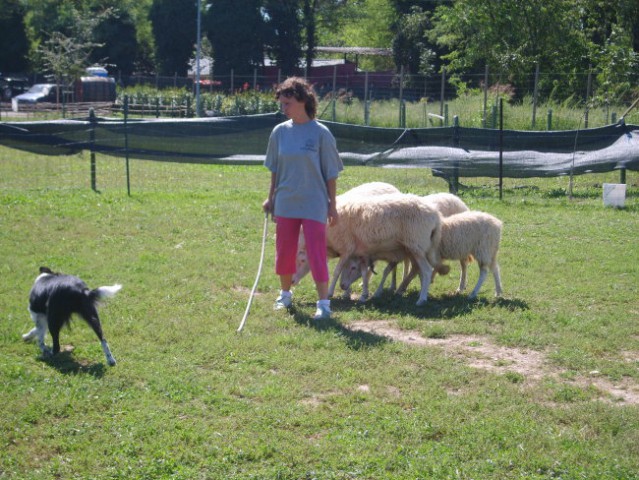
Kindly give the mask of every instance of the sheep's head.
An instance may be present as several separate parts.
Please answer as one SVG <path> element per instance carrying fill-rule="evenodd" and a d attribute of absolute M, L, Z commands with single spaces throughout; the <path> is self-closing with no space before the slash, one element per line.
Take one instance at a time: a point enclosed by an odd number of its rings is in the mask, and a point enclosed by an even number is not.
<path fill-rule="evenodd" d="M 298 284 L 304 276 L 305 276 L 309 273 L 310 269 L 306 252 L 304 248 L 298 250 L 296 261 L 296 271 L 292 279 L 292 283 L 294 286 Z"/>

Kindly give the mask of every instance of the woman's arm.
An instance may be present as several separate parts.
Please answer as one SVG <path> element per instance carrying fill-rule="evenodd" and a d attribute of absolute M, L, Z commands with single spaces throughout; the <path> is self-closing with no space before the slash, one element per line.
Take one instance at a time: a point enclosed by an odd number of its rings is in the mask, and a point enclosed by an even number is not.
<path fill-rule="evenodd" d="M 336 192 L 337 178 L 333 178 L 326 182 L 328 195 L 329 196 L 328 221 L 329 225 L 333 225 L 337 224 L 338 220 L 338 215 L 336 205 Z"/>

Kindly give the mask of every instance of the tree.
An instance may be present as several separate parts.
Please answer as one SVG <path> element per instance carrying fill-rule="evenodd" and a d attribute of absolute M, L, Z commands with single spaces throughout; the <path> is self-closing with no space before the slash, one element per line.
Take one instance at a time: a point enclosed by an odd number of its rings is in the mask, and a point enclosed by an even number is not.
<path fill-rule="evenodd" d="M 585 92 L 586 77 L 575 74 L 587 71 L 590 61 L 588 46 L 575 11 L 575 2 L 571 0 L 531 0 L 524 2 L 517 0 L 457 0 L 451 5 L 441 5 L 436 9 L 429 38 L 450 52 L 442 57 L 448 63 L 447 70 L 457 74 L 482 71 L 486 65 L 492 73 L 497 72 L 502 82 L 507 82 L 514 86 L 519 97 L 532 90 L 530 79 L 537 64 L 541 71 L 554 74 L 540 78 L 539 92 L 543 95 L 566 98 L 577 92 Z"/>
<path fill-rule="evenodd" d="M 2 32 L 0 39 L 0 72 L 4 73 L 11 72 L 22 72 L 28 69 L 28 57 L 29 45 L 25 30 L 24 20 L 25 12 L 19 0 L 4 0 L 3 7 L 0 11 L 0 29 Z"/>
<path fill-rule="evenodd" d="M 397 23 L 395 38 L 393 40 L 393 52 L 395 63 L 398 67 L 405 66 L 405 73 L 410 74 L 415 74 L 419 73 L 424 74 L 431 73 L 432 59 L 434 54 L 427 44 L 425 35 L 431 25 L 427 14 L 418 7 L 414 7 L 410 13 L 402 15 Z"/>
<path fill-rule="evenodd" d="M 582 0 L 580 11 L 584 33 L 590 43 L 590 54 L 596 67 L 598 86 L 602 97 L 614 96 L 621 100 L 630 101 L 639 91 L 639 33 L 639 3 L 634 0 L 621 0 L 613 3 L 601 0 Z"/>
<path fill-rule="evenodd" d="M 112 14 L 109 9 L 102 12 L 93 14 L 83 14 L 77 10 L 71 8 L 68 13 L 73 19 L 69 25 L 69 35 L 59 31 L 54 31 L 38 48 L 36 52 L 46 72 L 53 74 L 57 87 L 67 86 L 82 75 L 89 64 L 92 50 L 101 45 L 92 41 L 93 34 L 96 25 Z"/>
<path fill-rule="evenodd" d="M 302 24 L 300 19 L 297 0 L 265 0 L 265 11 L 266 25 L 268 33 L 267 39 L 268 43 L 267 51 L 274 60 L 285 76 L 289 76 L 293 74 L 298 66 L 302 54 L 301 39 Z"/>
<path fill-rule="evenodd" d="M 128 12 L 118 12 L 118 13 L 106 19 L 97 25 L 94 34 L 95 41 L 101 45 L 93 50 L 91 56 L 92 63 L 106 63 L 109 71 L 113 73 L 117 72 L 123 75 L 129 75 L 133 74 L 135 62 L 138 57 L 138 45 L 136 35 L 136 28 L 132 18 Z"/>
<path fill-rule="evenodd" d="M 311 66 L 316 56 L 316 49 L 319 39 L 319 32 L 324 31 L 334 32 L 338 31 L 348 24 L 355 11 L 361 9 L 361 5 L 355 5 L 361 2 L 349 2 L 345 0 L 302 0 L 301 4 L 303 35 L 305 40 L 304 65 Z"/>
<path fill-rule="evenodd" d="M 311 66 L 315 57 L 316 37 L 317 22 L 316 21 L 316 11 L 319 4 L 319 0 L 303 0 L 302 16 L 306 42 L 305 64 L 308 68 Z"/>
<path fill-rule="evenodd" d="M 197 38 L 197 3 L 193 0 L 153 0 L 149 14 L 155 42 L 156 57 L 159 73 L 165 75 L 171 75 L 186 76 L 189 68 L 189 61 L 192 55 Z"/>
<path fill-rule="evenodd" d="M 350 2 L 345 2 L 337 8 L 320 10 L 318 17 L 318 40 L 322 45 L 333 46 L 351 46 L 391 48 L 394 34 L 392 28 L 398 16 L 391 6 L 390 0 L 359 0 Z M 389 70 L 394 68 L 392 57 L 370 56 L 359 60 L 360 68 L 367 70 Z"/>
<path fill-rule="evenodd" d="M 256 66 L 263 64 L 264 56 L 265 30 L 265 20 L 261 12 L 262 2 L 258 0 L 212 0 L 210 7 L 203 20 L 208 38 L 213 48 L 215 73 L 219 75 L 229 75 L 231 71 L 240 75 L 250 74 Z"/>

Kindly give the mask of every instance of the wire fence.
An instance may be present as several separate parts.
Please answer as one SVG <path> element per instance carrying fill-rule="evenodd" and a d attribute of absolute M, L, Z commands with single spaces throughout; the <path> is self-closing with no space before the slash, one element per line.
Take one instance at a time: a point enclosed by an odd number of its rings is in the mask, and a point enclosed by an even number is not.
<path fill-rule="evenodd" d="M 33 191 L 48 192 L 75 190 L 102 193 L 118 193 L 124 196 L 151 193 L 191 192 L 195 194 L 205 194 L 210 190 L 233 192 L 255 197 L 256 206 L 261 205 L 262 197 L 268 190 L 269 174 L 262 165 L 215 165 L 163 162 L 133 158 L 127 162 L 124 158 L 84 151 L 73 155 L 49 156 L 20 151 L 0 146 L 0 194 L 5 195 L 5 205 L 21 201 L 21 192 Z M 501 186 L 497 178 L 475 177 L 460 178 L 459 192 L 470 191 L 475 195 L 497 198 L 500 194 L 500 186 L 505 191 L 504 198 L 515 197 L 526 199 L 529 195 L 554 198 L 567 197 L 568 193 L 577 198 L 597 198 L 601 196 L 603 183 L 625 183 L 627 187 L 627 206 L 635 205 L 639 195 L 639 176 L 636 172 L 628 171 L 621 180 L 619 171 L 602 173 L 593 173 L 572 177 L 564 175 L 542 178 L 503 178 Z M 353 181 L 349 177 L 364 178 L 368 181 L 385 181 L 395 184 L 411 185 L 419 190 L 412 193 L 431 193 L 437 191 L 448 191 L 449 186 L 446 180 L 434 176 L 429 168 L 379 168 L 348 166 L 341 176 L 340 190 Z M 10 209 L 4 213 L 10 215 Z"/>
<path fill-rule="evenodd" d="M 506 99 L 505 129 L 557 130 L 596 127 L 615 123 L 639 96 L 639 72 L 630 72 L 611 81 L 595 71 L 562 73 L 536 71 L 519 83 L 528 86 L 518 92 L 508 82 L 508 74 L 487 71 L 452 77 L 444 71 L 436 75 L 416 75 L 399 72 L 373 72 L 359 71 L 354 63 L 347 62 L 296 72 L 312 81 L 320 99 L 320 119 L 375 126 L 425 128 L 451 125 L 456 117 L 460 125 L 468 127 L 497 128 L 497 106 L 500 99 Z M 165 76 L 117 75 L 118 99 L 108 109 L 100 108 L 107 115 L 121 115 L 124 96 L 129 97 L 129 114 L 134 116 L 183 118 L 263 113 L 274 111 L 278 106 L 272 101 L 258 101 L 256 105 L 247 105 L 254 98 L 272 99 L 272 88 L 285 77 L 276 67 L 264 67 L 249 73 L 220 76 L 203 75 L 198 85 L 192 77 Z M 37 105 L 21 109 L 20 115 L 29 119 L 55 118 L 60 115 L 68 118 L 82 114 L 82 106 L 68 105 Z M 543 85 L 569 85 L 575 90 L 570 96 L 544 93 Z M 0 120 L 18 116 L 6 102 L 0 105 Z M 627 114 L 629 123 L 639 123 L 639 112 L 635 108 Z M 236 100 L 244 94 L 246 101 Z"/>
<path fill-rule="evenodd" d="M 404 75 L 400 72 L 361 72 L 336 65 L 310 74 L 299 72 L 314 83 L 320 98 L 320 119 L 346 123 L 386 127 L 418 128 L 439 127 L 456 124 L 465 127 L 497 128 L 497 99 L 503 98 L 505 85 L 501 75 L 484 72 L 464 76 L 469 85 L 474 86 L 474 90 L 460 93 L 459 86 L 444 74 L 427 76 Z M 512 100 L 503 111 L 503 124 L 506 129 L 558 130 L 583 129 L 613 124 L 624 115 L 629 123 L 639 124 L 639 113 L 630 99 L 639 95 L 639 82 L 626 89 L 617 90 L 609 98 L 601 93 L 603 80 L 593 71 L 576 75 L 584 85 L 583 94 L 573 97 L 569 102 L 549 104 L 537 98 L 506 91 Z M 208 77 L 202 77 L 198 88 L 193 79 L 185 77 L 139 76 L 117 78 L 120 89 L 144 86 L 162 91 L 178 88 L 188 93 L 182 102 L 172 98 L 166 106 L 154 99 L 146 105 L 139 103 L 129 103 L 130 116 L 175 117 L 192 117 L 198 115 L 194 94 L 220 96 L 257 93 L 270 95 L 274 85 L 283 79 L 281 72 L 256 70 L 251 74 Z M 128 173 L 123 159 L 106 155 L 97 155 L 97 190 L 126 189 L 130 174 L 132 190 L 202 187 L 211 178 L 239 168 L 250 177 L 260 167 L 190 165 L 133 159 Z M 25 188 L 48 189 L 92 188 L 90 152 L 54 157 L 31 154 L 0 147 L 0 191 Z M 59 105 L 38 105 L 18 113 L 11 111 L 10 104 L 2 103 L 0 107 L 0 121 L 56 119 L 65 116 L 85 117 L 94 104 L 68 105 L 62 110 Z M 586 175 L 575 185 L 604 181 L 619 182 L 618 173 L 600 175 Z M 530 78 L 531 93 L 535 91 L 536 82 L 567 77 L 562 74 L 533 72 Z M 100 105 L 97 115 L 121 115 L 122 101 L 121 97 L 114 104 Z M 524 184 L 534 184 L 539 180 L 505 179 L 506 187 Z M 495 185 L 493 179 L 463 179 L 463 183 Z M 218 115 L 204 101 L 201 116 Z M 565 178 L 550 189 L 562 188 Z M 632 176 L 628 180 L 629 186 L 638 181 Z M 627 80 L 631 80 L 639 74 L 630 72 Z"/>

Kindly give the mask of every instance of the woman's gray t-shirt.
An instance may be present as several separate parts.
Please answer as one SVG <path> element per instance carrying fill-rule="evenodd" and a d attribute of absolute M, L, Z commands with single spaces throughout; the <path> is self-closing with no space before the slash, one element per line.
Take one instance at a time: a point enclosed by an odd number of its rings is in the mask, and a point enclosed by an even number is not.
<path fill-rule="evenodd" d="M 274 215 L 289 218 L 309 219 L 324 223 L 327 221 L 329 200 L 326 182 L 338 176 L 339 172 L 343 170 L 343 164 L 339 156 L 334 137 L 326 126 L 314 120 L 301 124 L 289 120 L 276 126 L 270 136 L 264 164 L 275 176 Z"/>

